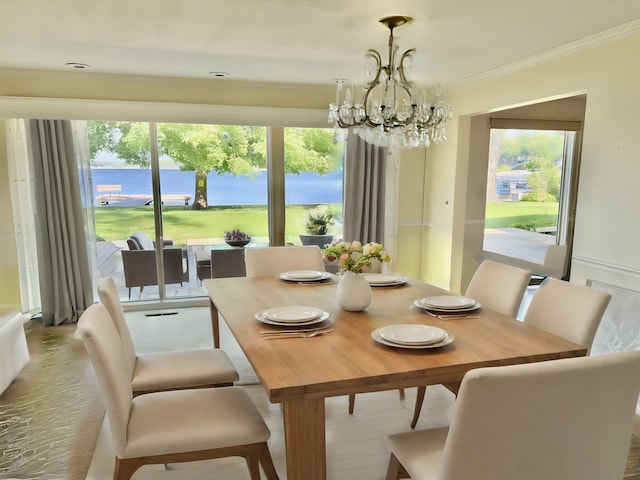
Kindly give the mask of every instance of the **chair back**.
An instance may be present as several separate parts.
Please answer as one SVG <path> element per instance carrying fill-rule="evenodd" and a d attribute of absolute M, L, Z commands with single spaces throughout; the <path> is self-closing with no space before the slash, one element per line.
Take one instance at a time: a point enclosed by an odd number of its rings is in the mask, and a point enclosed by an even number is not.
<path fill-rule="evenodd" d="M 113 278 L 107 276 L 98 287 L 98 294 L 101 302 L 107 310 L 114 324 L 122 342 L 125 360 L 132 372 L 135 366 L 136 358 L 135 346 L 128 327 L 116 284 Z"/>
<path fill-rule="evenodd" d="M 523 297 L 532 275 L 529 271 L 516 267 L 489 260 L 484 260 L 477 269 L 468 286 L 465 295 L 478 301 L 485 307 L 512 317 L 516 317 Z"/>
<path fill-rule="evenodd" d="M 78 322 L 77 328 L 97 377 L 105 406 L 116 456 L 122 457 L 125 453 L 127 434 L 127 429 L 133 396 L 131 380 L 133 372 L 125 359 L 123 344 L 109 313 L 104 305 L 97 303 L 85 310 Z"/>
<path fill-rule="evenodd" d="M 590 349 L 605 311 L 611 299 L 611 295 L 605 292 L 581 285 L 574 284 L 553 278 L 547 278 L 538 288 L 532 299 L 524 318 L 524 322 L 586 347 Z"/>
<path fill-rule="evenodd" d="M 640 351 L 607 355 L 557 360 L 512 366 L 485 368 L 470 371 L 465 375 L 456 402 L 454 414 L 442 456 L 438 478 L 442 480 L 538 480 L 543 479 L 586 480 L 623 479 L 637 401 L 640 390 Z"/>
<path fill-rule="evenodd" d="M 282 272 L 296 270 L 310 270 L 325 271 L 325 267 L 320 248 L 315 245 L 307 245 L 303 246 L 287 246 L 281 247 L 245 248 L 245 257 L 246 277 L 272 276 Z"/>

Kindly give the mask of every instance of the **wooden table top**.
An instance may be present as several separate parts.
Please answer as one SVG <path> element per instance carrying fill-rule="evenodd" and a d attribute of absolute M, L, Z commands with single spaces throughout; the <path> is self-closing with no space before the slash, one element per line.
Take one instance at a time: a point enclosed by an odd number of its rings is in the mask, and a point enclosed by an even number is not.
<path fill-rule="evenodd" d="M 531 362 L 587 355 L 585 348 L 496 312 L 483 308 L 479 310 L 480 318 L 440 320 L 412 306 L 414 300 L 428 296 L 446 294 L 444 290 L 412 279 L 405 286 L 393 288 L 372 288 L 372 302 L 364 312 L 341 311 L 335 300 L 337 282 L 302 284 L 281 281 L 273 277 L 205 279 L 212 303 L 229 327 L 274 403 L 293 398 L 338 396 L 346 394 L 461 381 L 465 372 L 473 368 Z M 272 328 L 254 319 L 257 311 L 287 305 L 302 305 L 316 307 L 327 311 L 334 322 L 334 332 L 317 337 L 267 340 L 258 335 L 260 331 Z M 455 335 L 455 341 L 448 346 L 431 349 L 410 349 L 389 347 L 372 340 L 371 333 L 374 329 L 393 324 L 420 324 L 438 326 Z"/>

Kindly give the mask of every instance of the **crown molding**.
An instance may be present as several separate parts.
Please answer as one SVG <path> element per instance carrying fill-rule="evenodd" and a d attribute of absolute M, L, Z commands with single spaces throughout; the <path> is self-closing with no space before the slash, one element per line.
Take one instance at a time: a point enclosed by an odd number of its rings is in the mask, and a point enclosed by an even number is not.
<path fill-rule="evenodd" d="M 451 83 L 450 86 L 455 87 L 461 86 L 479 81 L 496 78 L 540 65 L 556 59 L 577 53 L 606 43 L 617 39 L 626 37 L 640 32 L 640 19 L 635 20 L 581 39 L 566 44 L 507 64 Z"/>

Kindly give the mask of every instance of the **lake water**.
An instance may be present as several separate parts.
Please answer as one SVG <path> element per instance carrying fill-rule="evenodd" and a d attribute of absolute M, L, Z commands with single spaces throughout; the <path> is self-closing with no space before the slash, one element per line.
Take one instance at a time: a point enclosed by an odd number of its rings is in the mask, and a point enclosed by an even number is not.
<path fill-rule="evenodd" d="M 228 174 L 219 175 L 213 172 L 208 175 L 207 186 L 208 204 L 212 206 L 245 205 L 267 205 L 267 172 L 261 172 L 253 178 Z M 285 179 L 285 195 L 287 204 L 319 204 L 342 203 L 343 181 L 343 173 L 339 170 L 323 175 L 305 172 L 299 175 L 286 174 Z M 151 170 L 145 169 L 92 168 L 91 173 L 95 196 L 98 195 L 96 185 L 120 185 L 122 195 L 152 195 Z M 167 169 L 160 172 L 161 193 L 165 194 L 194 195 L 195 189 L 195 172 Z M 182 201 L 169 202 L 165 201 L 165 205 L 182 205 Z M 118 205 L 113 201 L 111 205 Z"/>

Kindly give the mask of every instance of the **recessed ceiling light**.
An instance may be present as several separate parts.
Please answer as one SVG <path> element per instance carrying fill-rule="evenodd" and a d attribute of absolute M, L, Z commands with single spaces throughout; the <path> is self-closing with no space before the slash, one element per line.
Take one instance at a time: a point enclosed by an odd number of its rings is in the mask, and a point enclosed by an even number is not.
<path fill-rule="evenodd" d="M 230 76 L 230 74 L 226 72 L 223 72 L 213 71 L 208 73 L 210 75 L 217 78 L 223 78 L 229 76 Z"/>
<path fill-rule="evenodd" d="M 79 69 L 77 70 L 87 69 L 91 68 L 91 65 L 82 63 L 73 62 L 69 62 L 64 65 L 73 69 Z"/>

